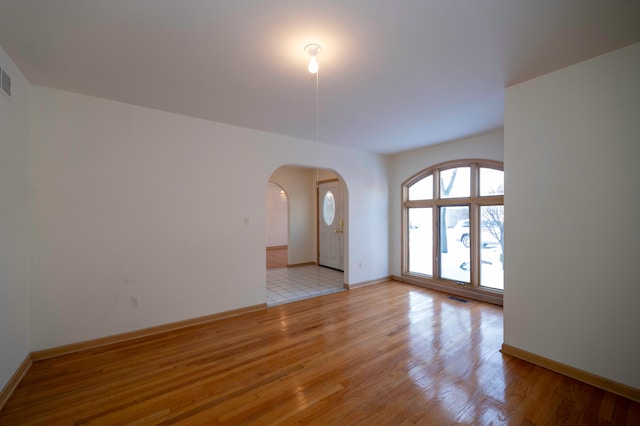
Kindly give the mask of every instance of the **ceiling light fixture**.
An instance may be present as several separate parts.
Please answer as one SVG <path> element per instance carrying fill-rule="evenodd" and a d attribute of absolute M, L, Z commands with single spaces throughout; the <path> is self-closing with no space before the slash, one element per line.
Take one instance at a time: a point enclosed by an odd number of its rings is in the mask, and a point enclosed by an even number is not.
<path fill-rule="evenodd" d="M 306 53 L 310 56 L 308 67 L 308 71 L 313 74 L 317 73 L 319 68 L 318 63 L 317 57 L 321 50 L 321 46 L 314 44 L 309 44 L 304 47 Z"/>

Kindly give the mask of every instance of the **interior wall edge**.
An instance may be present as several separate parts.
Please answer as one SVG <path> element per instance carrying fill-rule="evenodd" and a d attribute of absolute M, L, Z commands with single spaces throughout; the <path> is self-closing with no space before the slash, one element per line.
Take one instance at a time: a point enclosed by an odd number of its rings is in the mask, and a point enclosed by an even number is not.
<path fill-rule="evenodd" d="M 129 341 L 140 338 L 153 336 L 164 333 L 203 324 L 211 323 L 251 313 L 262 311 L 267 309 L 266 303 L 263 303 L 214 314 L 171 323 L 132 331 L 70 344 L 32 352 L 30 356 L 35 361 L 47 359 L 91 349 Z"/>
<path fill-rule="evenodd" d="M 0 412 L 30 368 L 33 363 L 32 355 L 29 353 L 6 384 L 0 391 Z"/>
<path fill-rule="evenodd" d="M 515 357 L 522 360 L 547 369 L 579 381 L 640 403 L 640 390 L 577 368 L 550 359 L 507 344 L 503 343 L 501 351 L 503 354 Z"/>

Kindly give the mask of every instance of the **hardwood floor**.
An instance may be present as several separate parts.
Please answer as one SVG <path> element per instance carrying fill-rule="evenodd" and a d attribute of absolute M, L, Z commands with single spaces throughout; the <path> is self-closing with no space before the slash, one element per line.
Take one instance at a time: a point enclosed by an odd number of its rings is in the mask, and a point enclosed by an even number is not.
<path fill-rule="evenodd" d="M 266 248 L 266 268 L 268 269 L 283 268 L 287 267 L 288 261 L 288 250 L 287 246 L 282 248 Z"/>
<path fill-rule="evenodd" d="M 474 301 L 463 303 L 444 294 L 401 283 L 389 282 L 270 308 L 265 311 L 112 346 L 35 362 L 0 414 L 0 424 L 208 424 L 316 424 L 320 425 L 451 424 L 594 424 L 609 425 L 640 424 L 640 404 L 603 391 L 500 353 L 503 335 L 501 307 Z"/>

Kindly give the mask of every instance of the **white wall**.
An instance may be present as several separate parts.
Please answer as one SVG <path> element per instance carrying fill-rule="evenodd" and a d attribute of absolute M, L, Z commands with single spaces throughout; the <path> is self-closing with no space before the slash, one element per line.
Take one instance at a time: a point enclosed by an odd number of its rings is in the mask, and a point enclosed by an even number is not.
<path fill-rule="evenodd" d="M 418 172 L 433 165 L 451 160 L 466 159 L 485 159 L 503 161 L 503 135 L 502 130 L 495 131 L 459 140 L 423 148 L 389 156 L 389 191 L 390 221 L 389 225 L 390 241 L 390 270 L 392 274 L 397 276 L 401 275 L 401 223 L 402 183 L 407 179 Z"/>
<path fill-rule="evenodd" d="M 32 350 L 37 350 L 265 302 L 265 187 L 271 175 L 280 165 L 295 164 L 333 169 L 345 179 L 349 192 L 349 213 L 355 218 L 348 231 L 350 240 L 345 283 L 356 283 L 388 276 L 388 234 L 380 231 L 388 226 L 388 195 L 385 164 L 381 156 L 259 132 L 32 85 L 31 98 L 31 151 L 33 191 Z M 130 296 L 141 294 L 142 308 L 130 309 Z M 360 260 L 364 268 L 352 268 Z"/>
<path fill-rule="evenodd" d="M 266 190 L 266 247 L 271 247 L 286 246 L 288 243 L 288 198 L 284 189 L 274 183 L 268 183 Z"/>
<path fill-rule="evenodd" d="M 284 188 L 289 198 L 289 217 L 288 230 L 289 234 L 288 249 L 288 263 L 292 265 L 316 261 L 315 192 L 315 169 L 290 166 L 286 165 L 277 169 L 269 179 Z"/>
<path fill-rule="evenodd" d="M 504 301 L 505 343 L 574 367 L 640 389 L 640 345 L 637 340 L 640 335 L 640 283 L 638 268 L 640 231 L 640 43 L 506 89 L 505 116 L 505 205 L 506 287 Z"/>
<path fill-rule="evenodd" d="M 335 179 L 339 179 L 339 175 L 338 177 L 332 170 L 322 169 L 316 169 L 317 176 L 316 177 L 318 182 Z"/>
<path fill-rule="evenodd" d="M 12 92 L 11 100 L 0 92 L 0 390 L 4 387 L 30 351 L 29 261 L 28 204 L 28 82 L 2 49 L 0 49 L 0 66 L 11 76 Z"/>

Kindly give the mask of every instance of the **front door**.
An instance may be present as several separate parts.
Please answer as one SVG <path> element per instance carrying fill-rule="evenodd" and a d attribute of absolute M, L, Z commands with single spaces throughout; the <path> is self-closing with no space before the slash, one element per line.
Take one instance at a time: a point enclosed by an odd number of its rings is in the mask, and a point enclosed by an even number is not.
<path fill-rule="evenodd" d="M 318 205 L 319 209 L 318 213 L 319 229 L 319 265 L 341 270 L 344 270 L 344 258 L 343 254 L 344 246 L 344 231 L 345 227 L 343 209 L 343 196 L 340 181 L 333 181 L 320 183 L 318 187 Z"/>

